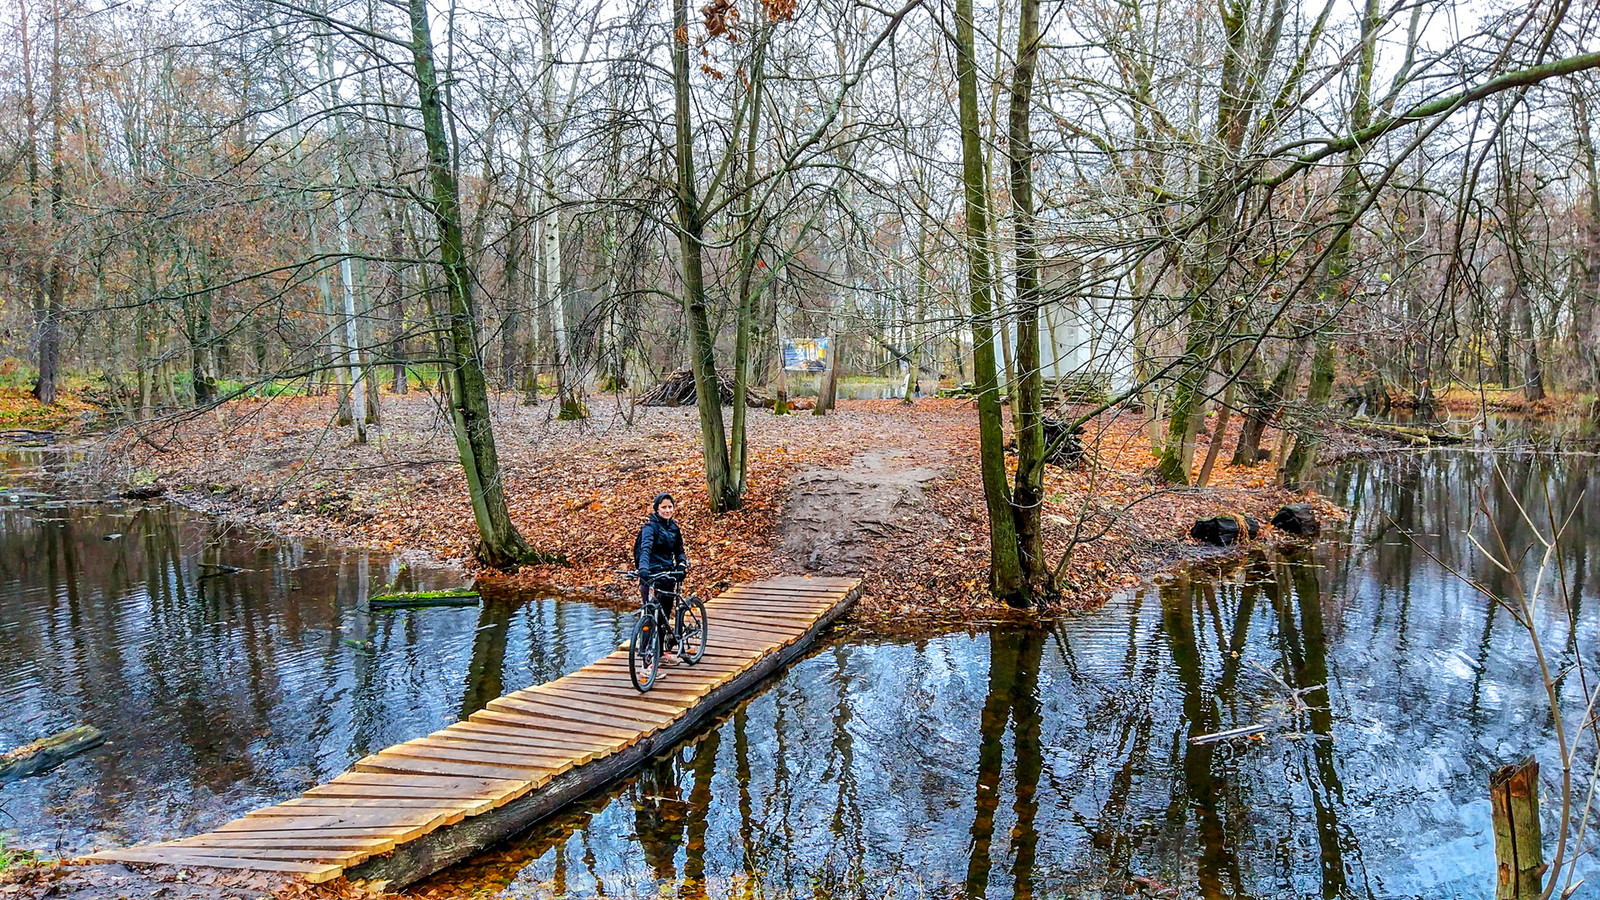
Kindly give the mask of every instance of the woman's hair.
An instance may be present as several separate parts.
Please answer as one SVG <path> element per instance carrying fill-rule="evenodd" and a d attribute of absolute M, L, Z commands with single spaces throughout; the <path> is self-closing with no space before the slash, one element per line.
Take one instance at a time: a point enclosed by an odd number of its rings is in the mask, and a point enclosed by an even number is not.
<path fill-rule="evenodd" d="M 652 508 L 653 512 L 658 512 L 660 506 L 663 502 L 672 501 L 676 506 L 676 502 L 670 493 L 662 492 L 655 497 L 653 501 Z"/>

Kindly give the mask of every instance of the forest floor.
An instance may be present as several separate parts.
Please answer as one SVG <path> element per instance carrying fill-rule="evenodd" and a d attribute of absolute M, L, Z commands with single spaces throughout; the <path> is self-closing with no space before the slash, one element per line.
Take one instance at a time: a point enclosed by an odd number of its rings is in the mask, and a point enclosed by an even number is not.
<path fill-rule="evenodd" d="M 893 400 L 842 401 L 834 414 L 774 416 L 768 410 L 752 410 L 748 485 L 742 509 L 712 517 L 707 507 L 695 409 L 634 407 L 610 394 L 591 398 L 591 418 L 576 422 L 554 421 L 552 405 L 522 406 L 516 394 L 493 397 L 497 441 L 512 518 L 532 547 L 562 562 L 503 573 L 476 570 L 471 553 L 476 533 L 446 411 L 435 395 L 384 396 L 381 422 L 365 446 L 352 443 L 352 429 L 335 427 L 332 398 L 304 397 L 240 400 L 191 418 L 104 437 L 92 447 L 84 467 L 95 479 L 162 492 L 192 507 L 290 536 L 319 538 L 459 563 L 486 591 L 552 587 L 629 602 L 614 570 L 627 568 L 634 535 L 658 491 L 676 495 L 696 587 L 703 591 L 783 573 L 860 574 L 867 588 L 853 619 L 869 627 L 976 623 L 1014 615 L 986 598 L 987 530 L 977 455 L 977 415 L 970 401 L 925 399 L 909 406 Z M 1046 467 L 1046 550 L 1053 567 L 1071 547 L 1060 607 L 1090 607 L 1153 570 L 1201 549 L 1185 536 L 1194 518 L 1244 512 L 1266 523 L 1277 506 L 1295 498 L 1274 486 L 1272 467 L 1232 468 L 1222 453 L 1208 489 L 1163 488 L 1153 479 L 1149 438 L 1138 416 L 1105 414 L 1084 435 L 1090 462 L 1077 471 Z M 1196 462 L 1204 458 L 1209 440 L 1202 436 Z"/>

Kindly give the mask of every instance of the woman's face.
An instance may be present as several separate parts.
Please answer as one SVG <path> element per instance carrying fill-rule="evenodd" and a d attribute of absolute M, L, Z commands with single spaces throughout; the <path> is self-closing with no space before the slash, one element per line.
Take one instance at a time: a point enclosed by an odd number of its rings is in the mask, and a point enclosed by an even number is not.
<path fill-rule="evenodd" d="M 675 510 L 675 505 L 673 501 L 669 499 L 661 502 L 657 509 L 660 516 L 664 519 L 670 520 L 674 518 Z"/>

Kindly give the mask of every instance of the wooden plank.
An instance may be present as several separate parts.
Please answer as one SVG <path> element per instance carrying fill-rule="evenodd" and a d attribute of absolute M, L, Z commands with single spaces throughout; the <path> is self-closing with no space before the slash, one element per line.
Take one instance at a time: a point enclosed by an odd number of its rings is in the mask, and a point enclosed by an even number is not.
<path fill-rule="evenodd" d="M 602 724 L 625 724 L 645 733 L 653 731 L 661 725 L 672 720 L 675 716 L 644 708 L 615 705 L 587 704 L 577 705 L 584 698 L 568 696 L 553 687 L 553 683 L 521 692 L 514 698 L 502 698 L 514 703 L 525 705 L 538 709 L 550 709 L 579 720 L 593 721 Z"/>
<path fill-rule="evenodd" d="M 468 739 L 534 747 L 567 748 L 609 746 L 624 739 L 596 735 L 582 734 L 550 728 L 535 724 L 507 725 L 485 722 L 473 722 L 469 720 L 451 725 L 429 735 L 429 739 Z"/>
<path fill-rule="evenodd" d="M 750 626 L 766 628 L 776 628 L 795 633 L 804 633 L 816 619 L 815 615 L 808 613 L 790 613 L 779 611 L 745 609 L 735 610 L 725 610 L 714 608 L 708 612 L 710 641 L 708 645 L 724 634 L 740 632 Z"/>
<path fill-rule="evenodd" d="M 389 754 L 385 752 L 367 757 L 354 764 L 352 771 L 370 773 L 391 773 L 401 775 L 467 776 L 496 778 L 514 782 L 526 780 L 531 786 L 547 780 L 547 776 L 557 771 L 554 767 L 533 769 L 487 764 L 471 763 L 458 760 L 436 760 Z"/>
<path fill-rule="evenodd" d="M 312 883 L 321 883 L 331 880 L 344 872 L 344 866 L 336 864 L 258 859 L 245 859 L 209 856 L 198 852 L 175 850 L 161 851 L 153 847 L 136 847 L 96 854 L 91 859 L 121 862 L 152 863 L 186 867 L 201 867 L 231 869 L 241 869 L 297 875 Z"/>
<path fill-rule="evenodd" d="M 674 716 L 682 712 L 685 706 L 693 702 L 693 697 L 680 697 L 665 693 L 658 695 L 653 692 L 640 692 L 633 685 L 630 679 L 613 670 L 588 673 L 580 677 L 569 677 L 531 689 L 543 694 L 591 687 L 627 691 L 618 695 L 625 696 L 638 700 L 640 709 L 652 709 L 663 714 Z M 671 668 L 661 668 L 660 674 L 670 672 Z"/>
<path fill-rule="evenodd" d="M 487 746 L 528 747 L 541 751 L 559 750 L 572 754 L 584 754 L 593 757 L 609 753 L 628 745 L 629 740 L 602 735 L 592 735 L 535 729 L 522 730 L 521 734 L 504 734 L 497 732 L 484 732 L 476 729 L 490 726 L 478 723 L 462 723 L 431 735 L 430 739 L 447 740 L 473 740 L 481 742 Z"/>
<path fill-rule="evenodd" d="M 163 844 L 150 848 L 152 857 L 159 854 L 198 854 L 213 858 L 314 862 L 347 866 L 353 861 L 365 859 L 370 854 L 357 850 L 280 849 L 184 846 L 171 844 Z"/>
<path fill-rule="evenodd" d="M 587 737 L 557 732 L 524 732 L 522 736 L 469 730 L 478 727 L 475 723 L 466 723 L 431 734 L 427 740 L 432 741 L 477 746 L 498 752 L 520 753 L 526 750 L 542 753 L 563 752 L 575 760 L 586 762 L 625 746 L 626 742 L 619 739 L 600 737 Z"/>
<path fill-rule="evenodd" d="M 796 577 L 768 579 L 758 582 L 743 583 L 730 586 L 727 590 L 759 590 L 802 589 L 843 593 L 853 584 L 853 580 L 845 579 Z"/>
<path fill-rule="evenodd" d="M 807 630 L 816 617 L 808 615 L 791 619 L 787 619 L 762 610 L 722 610 L 714 608 L 708 612 L 710 640 L 708 646 L 721 636 L 731 634 L 741 634 L 753 632 L 780 632 L 786 635 L 797 635 Z"/>
<path fill-rule="evenodd" d="M 789 641 L 778 641 L 754 634 L 725 634 L 706 647 L 706 656 L 714 658 L 724 658 L 731 653 L 746 652 L 754 652 L 757 657 L 765 657 L 766 653 L 770 653 L 789 643 Z"/>
<path fill-rule="evenodd" d="M 270 807 L 266 807 L 247 813 L 245 818 L 271 816 L 303 816 L 311 812 L 333 814 L 354 814 L 368 811 L 391 810 L 398 812 L 412 813 L 459 814 L 462 809 L 472 805 L 476 801 L 455 801 L 432 798 L 390 798 L 368 799 L 332 797 L 302 796 Z"/>
<path fill-rule="evenodd" d="M 572 694 L 582 694 L 604 700 L 620 700 L 631 703 L 642 702 L 641 698 L 660 698 L 671 701 L 679 713 L 686 710 L 709 691 L 686 686 L 675 687 L 659 677 L 655 686 L 642 695 L 631 683 L 620 683 L 601 681 L 575 682 L 565 680 L 560 686 L 562 691 Z M 659 708 L 661 704 L 656 704 L 654 708 Z"/>
<path fill-rule="evenodd" d="M 548 696 L 535 693 L 531 690 L 526 690 L 491 701 L 490 708 L 561 719 L 590 725 L 606 730 L 598 733 L 609 733 L 627 728 L 640 736 L 650 730 L 631 718 L 585 709 L 576 709 L 567 704 L 554 700 Z"/>
<path fill-rule="evenodd" d="M 723 628 L 737 629 L 746 621 L 770 620 L 801 631 L 807 630 L 817 617 L 815 613 L 809 610 L 797 610 L 781 605 L 723 605 L 719 604 L 708 607 L 708 613 L 722 613 L 722 618 L 711 618 L 712 629 Z"/>
<path fill-rule="evenodd" d="M 795 639 L 804 633 L 804 629 L 794 629 L 751 621 L 734 628 L 723 629 L 720 633 L 712 632 L 708 645 L 731 639 L 736 643 L 754 640 L 761 641 L 771 645 L 784 644 Z"/>
<path fill-rule="evenodd" d="M 679 707 L 694 703 L 704 692 L 691 683 L 672 683 L 666 676 L 688 672 L 689 666 L 676 666 L 660 670 L 655 687 L 641 694 L 628 678 L 619 678 L 615 671 L 587 672 L 580 677 L 567 677 L 559 682 L 560 686 L 582 690 L 593 689 L 609 692 L 625 690 L 642 699 L 660 702 L 669 702 Z"/>
<path fill-rule="evenodd" d="M 751 598 L 805 601 L 816 600 L 830 600 L 841 598 L 844 594 L 834 589 L 826 588 L 794 587 L 781 586 L 756 588 L 750 587 L 732 588 L 714 597 L 711 602 L 728 598 L 746 599 Z"/>
<path fill-rule="evenodd" d="M 786 631 L 776 639 L 761 632 L 765 631 L 765 626 L 753 626 L 748 629 L 716 628 L 714 623 L 706 647 L 707 656 L 718 652 L 763 655 L 790 639 L 804 633 L 804 629 L 796 631 Z"/>
<path fill-rule="evenodd" d="M 171 842 L 170 847 L 205 847 L 222 850 L 322 850 L 327 853 L 336 850 L 365 850 L 370 854 L 383 854 L 395 849 L 395 839 L 377 834 L 369 834 L 363 838 L 340 838 L 315 831 L 299 834 L 221 834 L 211 833 Z"/>
<path fill-rule="evenodd" d="M 755 658 L 737 659 L 718 658 L 714 659 L 707 656 L 695 665 L 684 664 L 667 668 L 660 672 L 658 679 L 673 681 L 680 679 L 686 679 L 694 683 L 707 681 L 719 683 L 731 680 L 733 676 L 747 668 L 753 663 Z M 620 671 L 625 680 L 627 676 L 626 669 L 612 671 Z"/>
<path fill-rule="evenodd" d="M 466 721 L 476 724 L 490 724 L 544 731 L 555 731 L 590 737 L 606 737 L 627 741 L 630 745 L 643 736 L 637 729 L 576 719 L 566 719 L 554 714 L 545 714 L 538 711 L 518 708 L 506 704 L 501 706 L 475 712 Z"/>
<path fill-rule="evenodd" d="M 459 801 L 466 815 L 471 816 L 496 807 L 527 792 L 532 787 L 530 782 L 499 779 L 488 781 L 480 779 L 413 774 L 352 772 L 342 775 L 330 783 L 306 791 L 308 797 L 336 797 L 366 799 L 427 799 Z"/>
<path fill-rule="evenodd" d="M 481 776 L 439 776 L 429 775 L 407 776 L 388 776 L 354 772 L 348 772 L 335 778 L 329 785 L 340 784 L 393 787 L 422 790 L 452 790 L 460 792 L 458 796 L 463 800 L 494 793 L 516 784 L 520 779 L 503 779 Z"/>
<path fill-rule="evenodd" d="M 623 697 L 609 699 L 584 693 L 556 682 L 539 687 L 539 692 L 547 697 L 560 699 L 570 704 L 579 705 L 584 709 L 628 719 L 647 726 L 658 727 L 677 718 L 684 710 L 684 706 L 677 704 L 668 705 Z"/>
<path fill-rule="evenodd" d="M 306 797 L 277 806 L 251 812 L 239 821 L 256 822 L 291 821 L 309 814 L 325 811 L 341 813 L 341 817 L 353 822 L 364 822 L 361 816 L 371 814 L 375 822 L 415 822 L 417 814 L 427 814 L 428 818 L 422 820 L 434 827 L 455 824 L 465 818 L 469 811 L 483 808 L 484 800 L 458 801 L 431 799 L 417 802 L 448 804 L 430 810 L 419 806 L 395 807 L 381 804 L 400 802 L 394 798 Z M 487 808 L 493 808 L 492 801 Z"/>
<path fill-rule="evenodd" d="M 486 795 L 466 799 L 447 795 L 442 792 L 358 784 L 354 785 L 334 785 L 330 783 L 323 792 L 311 796 L 324 799 L 345 799 L 376 800 L 414 798 L 419 794 L 424 795 L 421 799 L 457 802 L 462 804 L 459 811 L 462 817 L 476 816 L 509 802 L 496 795 Z"/>
<path fill-rule="evenodd" d="M 809 628 L 814 616 L 793 623 L 764 621 L 765 614 L 752 611 L 740 611 L 738 621 L 728 621 L 733 614 L 718 610 L 722 615 L 713 614 L 709 616 L 708 648 L 724 643 L 729 637 L 758 635 L 781 634 L 785 639 L 802 634 Z"/>
<path fill-rule="evenodd" d="M 210 834 L 214 836 L 231 836 L 235 837 L 254 836 L 287 837 L 320 836 L 335 838 L 355 838 L 384 837 L 402 843 L 427 833 L 435 827 L 432 823 L 389 823 L 358 827 L 346 826 L 319 826 L 302 824 L 298 827 L 278 827 L 277 822 L 304 822 L 299 820 L 260 818 L 247 821 L 256 827 L 246 828 L 223 826 Z"/>
<path fill-rule="evenodd" d="M 453 744 L 447 740 L 419 739 L 386 750 L 376 756 L 396 756 L 443 761 L 451 761 L 496 766 L 527 772 L 546 772 L 571 766 L 577 756 L 572 753 L 549 753 L 538 755 L 508 751 L 506 745 L 489 745 L 482 743 Z M 503 752 L 493 752 L 487 748 L 491 746 L 501 747 Z"/>
<path fill-rule="evenodd" d="M 371 828 L 402 830 L 422 826 L 447 817 L 443 814 L 389 809 L 381 809 L 358 814 L 339 815 L 323 814 L 313 810 L 290 816 L 248 816 L 228 822 L 215 829 L 216 833 L 237 832 L 255 832 L 281 830 L 345 830 L 358 831 Z"/>
<path fill-rule="evenodd" d="M 512 759 L 528 759 L 528 761 L 565 762 L 574 755 L 564 749 L 541 748 L 529 745 L 512 745 L 486 740 L 475 735 L 463 735 L 451 741 L 439 736 L 444 732 L 438 732 L 425 738 L 415 738 L 386 749 L 385 753 L 402 753 L 408 749 L 430 748 L 453 753 L 488 754 L 506 757 L 508 763 Z"/>
<path fill-rule="evenodd" d="M 802 588 L 765 588 L 735 587 L 723 592 L 707 600 L 708 605 L 729 600 L 751 599 L 783 602 L 812 603 L 820 601 L 832 601 L 844 596 L 841 592 L 830 590 L 818 590 Z"/>
<path fill-rule="evenodd" d="M 807 627 L 823 612 L 833 604 L 830 600 L 815 603 L 797 604 L 761 600 L 739 599 L 714 601 L 706 607 L 713 629 L 720 625 L 737 626 L 744 615 L 779 614 L 792 617 Z"/>

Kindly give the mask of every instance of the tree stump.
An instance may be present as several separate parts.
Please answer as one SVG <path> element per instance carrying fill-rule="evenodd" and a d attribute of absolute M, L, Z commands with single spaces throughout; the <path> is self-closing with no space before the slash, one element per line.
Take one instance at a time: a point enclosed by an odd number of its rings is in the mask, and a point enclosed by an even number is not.
<path fill-rule="evenodd" d="M 1497 900 L 1534 900 L 1542 895 L 1542 876 L 1545 870 L 1542 854 L 1542 838 L 1538 807 L 1538 762 L 1530 756 L 1518 763 L 1502 766 L 1491 775 L 1490 786 L 1497 867 Z"/>

